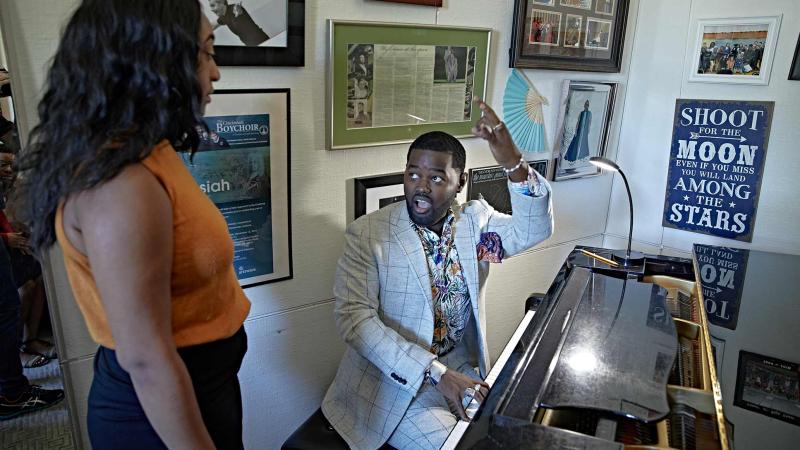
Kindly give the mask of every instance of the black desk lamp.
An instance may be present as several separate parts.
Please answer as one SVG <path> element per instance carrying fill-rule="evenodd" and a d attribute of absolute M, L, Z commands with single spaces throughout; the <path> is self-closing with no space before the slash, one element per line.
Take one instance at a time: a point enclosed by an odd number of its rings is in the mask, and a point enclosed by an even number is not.
<path fill-rule="evenodd" d="M 644 255 L 640 252 L 631 252 L 631 245 L 633 226 L 633 207 L 632 196 L 626 176 L 619 166 L 614 162 L 608 159 L 600 157 L 591 157 L 589 160 L 590 163 L 602 169 L 612 172 L 617 172 L 621 175 L 625 185 L 629 201 L 630 217 L 630 224 L 627 247 L 626 251 L 619 250 L 611 252 L 613 259 L 619 262 L 623 266 L 637 266 L 642 264 L 644 260 Z"/>

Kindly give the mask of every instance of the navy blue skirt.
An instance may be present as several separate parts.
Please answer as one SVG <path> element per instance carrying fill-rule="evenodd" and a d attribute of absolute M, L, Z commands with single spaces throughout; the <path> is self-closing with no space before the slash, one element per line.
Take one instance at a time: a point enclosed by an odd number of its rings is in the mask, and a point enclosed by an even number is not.
<path fill-rule="evenodd" d="M 190 375 L 204 423 L 218 449 L 243 449 L 242 436 L 242 403 L 240 387 L 237 375 L 247 348 L 247 339 L 243 326 L 230 338 L 190 347 L 181 348 L 177 351 L 185 364 Z M 119 364 L 115 351 L 101 346 L 97 351 L 94 362 L 94 378 L 89 395 L 87 424 L 91 445 L 95 450 L 160 449 L 167 448 L 148 421 L 136 394 L 130 376 Z"/>

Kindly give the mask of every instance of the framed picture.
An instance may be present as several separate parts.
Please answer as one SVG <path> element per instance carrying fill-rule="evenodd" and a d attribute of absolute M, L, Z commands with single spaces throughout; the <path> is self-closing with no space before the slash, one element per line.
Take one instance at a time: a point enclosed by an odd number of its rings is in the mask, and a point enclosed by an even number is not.
<path fill-rule="evenodd" d="M 511 214 L 511 200 L 507 185 L 508 178 L 501 166 L 496 165 L 480 168 L 469 169 L 469 173 L 467 189 L 467 196 L 468 200 L 476 200 L 482 198 L 498 211 L 507 214 Z M 547 178 L 549 160 L 537 160 L 535 161 L 527 161 L 529 165 L 545 178 Z"/>
<path fill-rule="evenodd" d="M 403 3 L 420 5 L 440 7 L 443 5 L 443 0 L 382 0 L 382 1 L 398 3 Z"/>
<path fill-rule="evenodd" d="M 221 90 L 213 93 L 204 118 L 207 128 L 200 131 L 201 141 L 197 152 L 192 156 L 184 155 L 184 161 L 196 182 L 222 212 L 234 242 L 234 269 L 241 285 L 246 287 L 292 278 L 292 257 L 290 211 L 290 144 L 289 89 L 262 89 L 258 90 Z"/>
<path fill-rule="evenodd" d="M 800 37 L 798 37 L 798 41 L 790 69 L 789 80 L 796 80 L 800 81 Z"/>
<path fill-rule="evenodd" d="M 356 178 L 354 180 L 354 212 L 353 219 L 370 213 L 390 204 L 400 201 L 404 201 L 403 172 L 375 176 Z"/>
<path fill-rule="evenodd" d="M 613 113 L 613 107 L 617 84 L 608 82 L 583 82 L 566 80 L 564 84 L 561 101 L 558 131 L 556 140 L 557 160 L 553 180 L 557 181 L 600 174 L 600 169 L 589 163 L 589 157 L 605 155 L 608 132 Z"/>
<path fill-rule="evenodd" d="M 327 145 L 329 149 L 338 149 L 410 142 L 424 132 L 435 130 L 445 131 L 457 137 L 472 136 L 470 129 L 480 115 L 480 110 L 472 101 L 473 97 L 484 97 L 491 35 L 490 29 L 476 28 L 444 27 L 432 25 L 337 21 L 329 20 L 329 65 L 327 122 L 328 126 Z"/>
<path fill-rule="evenodd" d="M 515 0 L 509 67 L 602 72 L 620 72 L 629 0 Z"/>
<path fill-rule="evenodd" d="M 219 66 L 304 66 L 305 17 L 305 0 L 249 0 L 245 2 L 230 0 L 200 0 L 203 11 L 214 28 L 216 61 Z"/>
<path fill-rule="evenodd" d="M 696 36 L 693 51 L 686 57 L 691 59 L 685 64 L 689 69 L 688 82 L 705 82 L 768 85 L 772 63 L 782 16 L 777 16 L 723 19 L 698 19 Z"/>
<path fill-rule="evenodd" d="M 796 425 L 800 425 L 800 364 L 741 350 L 739 356 L 736 386 L 733 405 L 773 418 Z"/>

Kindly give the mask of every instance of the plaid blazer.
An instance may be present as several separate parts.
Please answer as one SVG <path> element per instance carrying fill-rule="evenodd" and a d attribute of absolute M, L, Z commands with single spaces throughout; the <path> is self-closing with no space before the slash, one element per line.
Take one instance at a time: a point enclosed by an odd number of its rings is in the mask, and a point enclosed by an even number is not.
<path fill-rule="evenodd" d="M 347 346 L 336 375 L 324 398 L 321 411 L 353 449 L 377 449 L 387 441 L 397 426 L 424 380 L 424 373 L 436 355 L 429 352 L 433 336 L 433 313 L 431 285 L 423 247 L 413 228 L 404 202 L 398 202 L 355 220 L 347 227 L 344 250 L 337 267 L 334 290 L 336 300 L 335 317 L 338 329 Z M 506 258 L 532 247 L 550 236 L 553 228 L 551 193 L 550 186 L 540 177 L 548 193 L 540 197 L 530 197 L 511 191 L 513 216 L 496 212 L 484 199 L 453 206 L 455 216 L 453 227 L 455 243 L 470 296 L 473 315 L 476 319 L 480 369 L 484 378 L 488 370 L 489 361 L 485 331 L 486 325 L 483 290 L 489 267 L 489 262 L 478 261 L 476 247 L 483 233 L 494 232 L 500 236 Z"/>

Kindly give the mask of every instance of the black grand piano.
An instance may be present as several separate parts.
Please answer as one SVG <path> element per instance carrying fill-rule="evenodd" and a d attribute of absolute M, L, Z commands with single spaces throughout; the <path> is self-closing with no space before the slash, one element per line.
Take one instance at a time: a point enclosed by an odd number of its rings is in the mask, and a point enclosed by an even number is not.
<path fill-rule="evenodd" d="M 696 260 L 646 254 L 644 264 L 626 268 L 614 264 L 609 249 L 576 247 L 567 258 L 546 294 L 528 297 L 524 318 L 495 364 L 486 381 L 491 387 L 489 395 L 471 422 L 459 422 L 442 448 L 509 449 L 540 449 L 563 448 L 610 449 L 633 448 L 730 449 L 722 407 L 721 392 L 715 369 L 702 290 L 695 277 Z"/>

